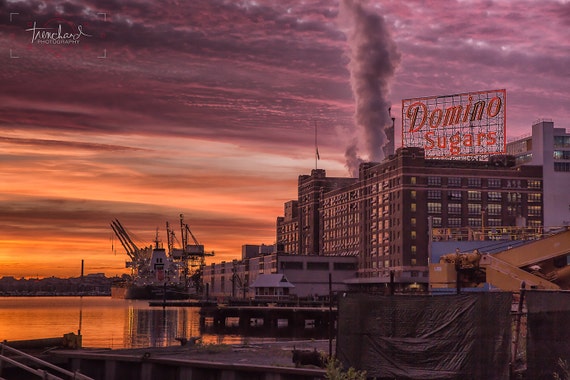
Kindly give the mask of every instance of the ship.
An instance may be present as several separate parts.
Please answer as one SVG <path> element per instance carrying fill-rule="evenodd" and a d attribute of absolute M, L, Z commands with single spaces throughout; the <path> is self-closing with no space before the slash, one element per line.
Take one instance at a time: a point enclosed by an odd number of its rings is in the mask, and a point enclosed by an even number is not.
<path fill-rule="evenodd" d="M 181 300 L 201 297 L 203 291 L 202 270 L 205 265 L 205 257 L 214 255 L 214 252 L 206 253 L 203 246 L 197 240 L 184 220 L 181 213 L 180 218 L 181 235 L 182 239 L 181 248 L 174 248 L 176 237 L 174 232 L 166 222 L 167 238 L 167 248 L 165 248 L 159 238 L 158 228 L 153 245 L 141 248 L 136 245 L 130 235 L 117 218 L 111 222 L 111 228 L 123 246 L 130 260 L 126 261 L 126 268 L 131 269 L 131 274 L 123 276 L 111 285 L 111 297 L 116 298 L 142 300 Z M 189 235 L 192 239 L 193 244 L 188 244 Z"/>

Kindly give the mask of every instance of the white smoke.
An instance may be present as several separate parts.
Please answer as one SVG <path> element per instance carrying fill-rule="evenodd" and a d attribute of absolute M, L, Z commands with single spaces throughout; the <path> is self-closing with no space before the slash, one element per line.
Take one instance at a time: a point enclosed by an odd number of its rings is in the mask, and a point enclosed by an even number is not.
<path fill-rule="evenodd" d="M 359 146 L 363 144 L 368 161 L 381 161 L 384 157 L 384 146 L 395 143 L 388 140 L 384 131 L 392 126 L 392 121 L 388 111 L 390 104 L 387 98 L 389 91 L 389 83 L 400 61 L 400 54 L 387 28 L 383 17 L 366 8 L 360 0 L 342 0 L 339 16 L 346 25 L 348 39 L 349 69 L 353 94 L 356 103 L 355 116 L 356 129 L 361 132 L 364 141 L 360 144 L 356 142 L 347 147 L 345 153 L 346 165 L 352 176 L 358 175 L 358 165 L 365 160 L 359 156 Z"/>

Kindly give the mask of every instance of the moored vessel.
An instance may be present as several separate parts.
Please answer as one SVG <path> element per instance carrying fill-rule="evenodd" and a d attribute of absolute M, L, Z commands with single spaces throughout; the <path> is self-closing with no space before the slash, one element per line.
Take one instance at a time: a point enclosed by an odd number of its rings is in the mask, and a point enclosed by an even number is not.
<path fill-rule="evenodd" d="M 131 274 L 116 281 L 111 288 L 111 294 L 113 298 L 149 300 L 181 300 L 199 296 L 203 289 L 201 274 L 202 268 L 205 264 L 205 256 L 214 254 L 204 252 L 204 246 L 199 243 L 183 220 L 183 215 L 180 215 L 180 220 L 182 239 L 182 248 L 174 248 L 175 236 L 167 222 L 168 252 L 163 246 L 158 236 L 158 230 L 152 247 L 139 248 L 134 242 L 117 218 L 111 223 L 111 227 L 125 249 L 131 261 L 126 261 L 126 267 L 131 269 Z M 192 237 L 194 245 L 188 245 L 188 234 Z"/>

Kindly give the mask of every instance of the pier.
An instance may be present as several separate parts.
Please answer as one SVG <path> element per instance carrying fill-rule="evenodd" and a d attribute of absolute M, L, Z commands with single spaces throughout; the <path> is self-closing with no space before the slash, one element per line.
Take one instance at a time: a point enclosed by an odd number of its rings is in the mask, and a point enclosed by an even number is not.
<path fill-rule="evenodd" d="M 201 345 L 138 349 L 110 350 L 66 350 L 51 353 L 66 361 L 70 371 L 79 372 L 96 380 L 119 380 L 127 378 L 134 378 L 144 380 L 158 379 L 189 380 L 199 379 L 226 380 L 316 380 L 325 379 L 326 370 L 312 366 L 295 367 L 292 357 L 293 348 L 310 351 L 317 350 L 325 355 L 326 341 L 298 341 L 268 344 L 227 346 L 215 346 Z"/>
<path fill-rule="evenodd" d="M 209 323 L 215 327 L 226 327 L 236 322 L 240 328 L 246 328 L 258 326 L 269 327 L 280 327 L 307 328 L 311 327 L 318 328 L 323 328 L 329 326 L 335 326 L 337 318 L 337 308 L 313 307 L 254 306 L 218 306 L 216 307 L 205 307 L 200 310 L 200 324 L 203 328 Z"/>

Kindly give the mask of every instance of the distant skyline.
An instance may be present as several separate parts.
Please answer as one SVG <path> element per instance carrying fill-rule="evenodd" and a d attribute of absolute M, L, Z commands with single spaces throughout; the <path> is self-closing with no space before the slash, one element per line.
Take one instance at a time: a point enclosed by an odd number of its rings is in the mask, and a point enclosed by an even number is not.
<path fill-rule="evenodd" d="M 401 99 L 505 88 L 507 92 L 507 138 L 530 134 L 532 122 L 542 118 L 552 119 L 556 127 L 566 128 L 570 105 L 570 4 L 567 0 L 525 1 L 456 0 L 444 1 L 378 1 L 218 0 L 168 1 L 94 0 L 80 1 L 0 0 L 0 241 L 0 276 L 30 277 L 77 276 L 84 258 L 86 273 L 122 274 L 127 256 L 108 225 L 117 217 L 144 244 L 150 244 L 158 230 L 164 241 L 166 220 L 176 229 L 181 212 L 198 240 L 217 255 L 207 262 L 240 258 L 242 244 L 274 244 L 276 217 L 283 214 L 283 203 L 297 197 L 297 178 L 315 167 L 314 126 L 318 125 L 319 166 L 331 176 L 349 176 L 345 152 L 352 151 L 362 159 L 375 158 L 374 147 L 382 142 L 355 121 L 356 102 L 365 98 L 358 95 L 358 73 L 377 81 L 377 85 L 361 91 L 377 92 L 369 110 L 390 106 L 396 121 L 396 147 L 400 143 Z M 381 114 L 367 119 L 373 126 L 386 115 Z M 354 67 L 357 52 L 364 65 Z"/>

